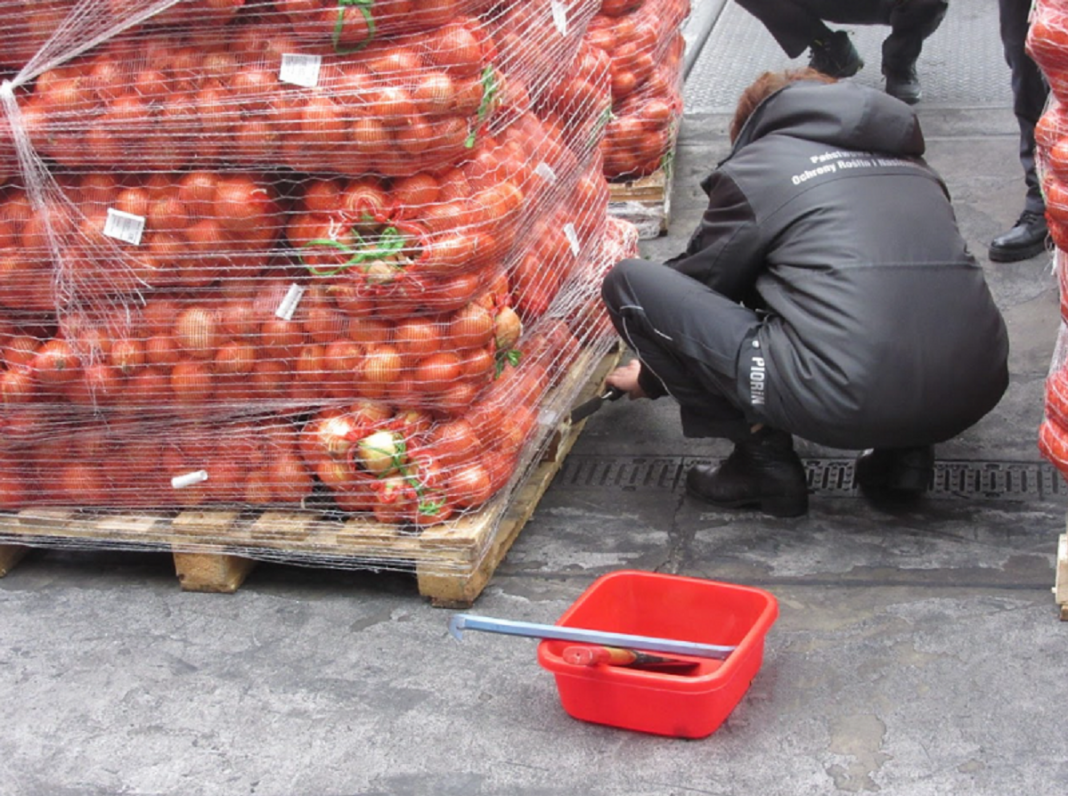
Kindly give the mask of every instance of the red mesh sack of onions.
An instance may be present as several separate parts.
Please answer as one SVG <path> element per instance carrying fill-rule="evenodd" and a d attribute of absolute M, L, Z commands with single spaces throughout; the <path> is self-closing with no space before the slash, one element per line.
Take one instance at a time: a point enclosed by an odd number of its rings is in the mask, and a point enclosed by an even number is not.
<path fill-rule="evenodd" d="M 5 44 L 0 50 L 0 65 L 18 68 L 23 66 L 39 53 L 45 44 L 51 42 L 49 56 L 54 56 L 64 49 L 72 49 L 80 43 L 112 30 L 122 29 L 131 17 L 143 18 L 145 24 L 162 26 L 187 25 L 218 26 L 231 20 L 247 0 L 185 0 L 153 14 L 149 14 L 153 3 L 148 0 L 101 0 L 94 4 L 78 3 L 74 0 L 0 0 L 0 18 L 5 22 Z"/>
<path fill-rule="evenodd" d="M 601 11 L 591 22 L 586 39 L 609 56 L 611 63 L 611 84 L 613 101 L 618 102 L 638 90 L 652 77 L 658 66 L 676 46 L 675 39 L 690 9 L 689 0 L 610 0 L 603 4 Z"/>
<path fill-rule="evenodd" d="M 1052 369 L 1045 382 L 1045 399 L 1044 404 L 1046 416 L 1054 420 L 1063 426 L 1068 427 L 1068 371 L 1063 364 Z"/>
<path fill-rule="evenodd" d="M 460 17 L 482 15 L 493 7 L 495 0 L 356 0 L 356 2 L 340 3 L 335 0 L 275 0 L 274 6 L 298 41 L 319 48 L 328 45 L 338 54 L 349 54 L 357 52 L 377 40 L 408 34 L 421 33 L 442 27 Z"/>
<path fill-rule="evenodd" d="M 508 267 L 514 305 L 525 322 L 542 317 L 556 300 L 559 291 L 569 280 L 583 273 L 583 266 L 596 258 L 603 243 L 609 195 L 599 159 L 593 159 L 572 192 L 539 215 Z"/>
<path fill-rule="evenodd" d="M 603 52 L 583 41 L 570 70 L 542 92 L 534 104 L 537 115 L 556 131 L 556 135 L 582 160 L 599 147 L 611 110 L 609 63 L 607 57 Z"/>
<path fill-rule="evenodd" d="M 349 56 L 311 54 L 281 32 L 275 15 L 184 34 L 175 30 L 123 34 L 37 77 L 31 96 L 21 99 L 22 119 L 36 148 L 66 166 L 174 170 L 193 162 L 266 166 L 287 165 L 300 171 L 401 175 L 428 168 L 442 168 L 466 156 L 480 129 L 494 111 L 499 76 L 489 63 L 493 50 L 477 18 L 461 19 L 427 35 L 375 42 Z"/>
<path fill-rule="evenodd" d="M 580 343 L 564 322 L 546 320 L 520 344 L 524 354 L 517 363 L 506 365 L 495 382 L 472 403 L 462 417 L 440 420 L 432 414 L 408 410 L 394 411 L 387 405 L 362 402 L 350 407 L 321 410 L 304 428 L 300 445 L 305 464 L 330 489 L 338 506 L 346 511 L 371 512 L 381 522 L 423 525 L 446 521 L 458 513 L 482 506 L 509 483 L 520 463 L 523 450 L 534 437 L 538 423 L 538 405 L 563 370 L 576 359 Z"/>
<path fill-rule="evenodd" d="M 1053 464 L 1068 481 L 1068 367 L 1068 328 L 1062 323 L 1059 330 L 1050 369 L 1045 382 L 1044 401 L 1045 417 L 1039 428 L 1038 439 L 1038 447 L 1043 456 Z"/>
<path fill-rule="evenodd" d="M 1038 448 L 1043 457 L 1053 464 L 1066 480 L 1068 480 L 1068 427 L 1052 417 L 1047 417 L 1042 422 L 1039 428 L 1038 439 Z"/>
<path fill-rule="evenodd" d="M 451 312 L 388 321 L 362 313 L 350 315 L 338 307 L 324 285 L 298 283 L 299 271 L 280 269 L 251 280 L 233 280 L 222 289 L 152 294 L 142 305 L 116 305 L 102 315 L 71 311 L 55 326 L 39 326 L 30 333 L 14 326 L 4 342 L 5 366 L 0 376 L 0 388 L 5 406 L 70 404 L 129 414 L 178 413 L 193 417 L 227 416 L 246 411 L 320 406 L 331 401 L 374 398 L 448 414 L 463 412 L 480 389 L 492 381 L 501 358 L 515 345 L 521 322 L 509 305 L 509 286 L 502 275 L 490 289 Z"/>
<path fill-rule="evenodd" d="M 575 205 L 572 219 L 581 238 L 592 235 L 607 203 L 607 194 L 581 170 L 579 161 L 535 116 L 526 113 L 497 136 L 480 141 L 467 161 L 445 172 L 421 172 L 393 180 L 366 177 L 353 179 L 312 179 L 297 187 L 294 208 L 285 235 L 301 263 L 352 313 L 367 312 L 382 317 L 402 317 L 415 313 L 454 310 L 493 280 L 498 267 L 517 256 L 534 229 L 563 202 Z"/>
<path fill-rule="evenodd" d="M 674 39 L 678 44 L 660 64 L 654 74 L 637 90 L 618 102 L 613 111 L 613 119 L 607 124 L 602 149 L 604 156 L 606 176 L 610 179 L 639 178 L 653 173 L 664 166 L 672 151 L 682 113 L 681 85 L 683 40 L 680 33 Z"/>
<path fill-rule="evenodd" d="M 0 508 L 13 509 L 47 505 L 90 507 L 141 508 L 195 507 L 207 504 L 294 505 L 311 496 L 315 482 L 299 454 L 299 426 L 293 418 L 283 417 L 215 422 L 145 421 L 133 417 L 105 422 L 88 416 L 52 417 L 45 435 L 32 440 L 23 448 L 0 451 Z"/>
<path fill-rule="evenodd" d="M 181 173 L 129 174 L 106 172 L 87 174 L 59 174 L 42 190 L 44 207 L 34 207 L 24 189 L 14 185 L 0 191 L 0 304 L 11 309 L 53 311 L 73 305 L 88 305 L 110 296 L 161 288 L 192 288 L 209 286 L 223 279 L 254 275 L 265 268 L 284 222 L 275 187 L 260 174 L 214 172 L 201 170 Z"/>
<path fill-rule="evenodd" d="M 1046 215 L 1051 238 L 1059 250 L 1068 250 L 1068 116 L 1062 103 L 1054 97 L 1035 126 L 1036 158 L 1046 204 Z"/>
<path fill-rule="evenodd" d="M 1068 32 L 1068 7 L 1059 2 L 1039 2 L 1032 10 L 1026 43 L 1027 52 L 1044 73 L 1054 97 L 1063 102 L 1068 100 Z"/>
<path fill-rule="evenodd" d="M 585 32 L 599 5 L 599 0 L 575 0 L 566 4 L 555 0 L 525 0 L 521 2 L 501 3 L 485 17 L 488 33 L 496 44 L 497 54 L 493 62 L 508 79 L 522 84 L 526 92 L 536 103 L 544 93 L 553 91 L 563 75 L 572 70 L 582 44 Z"/>

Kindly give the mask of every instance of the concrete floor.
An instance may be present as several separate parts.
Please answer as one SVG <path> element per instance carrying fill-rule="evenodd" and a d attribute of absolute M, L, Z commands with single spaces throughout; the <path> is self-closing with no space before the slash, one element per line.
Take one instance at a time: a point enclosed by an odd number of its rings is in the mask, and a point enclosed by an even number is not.
<path fill-rule="evenodd" d="M 902 796 L 1061 795 L 1068 780 L 1068 682 L 1063 675 L 1068 636 L 1052 598 L 1056 542 L 1065 525 L 1065 488 L 1035 450 L 1044 378 L 1058 330 L 1058 300 L 1048 256 L 1001 266 L 986 262 L 987 241 L 1015 221 L 1023 199 L 1007 82 L 955 103 L 945 70 L 922 69 L 932 100 L 919 108 L 929 143 L 929 161 L 947 178 L 966 237 L 983 264 L 1010 326 L 1012 385 L 1000 407 L 974 429 L 938 449 L 941 472 L 1027 473 L 1031 480 L 1022 489 L 1003 479 L 987 489 L 949 484 L 915 504 L 873 506 L 849 488 L 817 485 L 808 516 L 790 521 L 709 509 L 682 496 L 677 476 L 691 460 L 724 456 L 723 443 L 684 441 L 668 402 L 614 403 L 592 418 L 566 465 L 472 612 L 551 624 L 598 575 L 623 568 L 654 570 L 759 586 L 777 596 L 780 612 L 752 687 L 721 729 L 703 741 L 674 740 L 575 721 L 562 710 L 553 678 L 536 663 L 534 641 L 471 632 L 459 643 L 446 633 L 450 612 L 428 606 L 406 574 L 322 571 L 262 564 L 232 597 L 179 592 L 167 554 L 38 551 L 0 582 L 0 796 L 72 796 L 84 794 L 257 794 L 263 796 L 369 794 L 565 794 L 822 796 L 839 792 Z M 643 245 L 650 258 L 678 251 L 703 208 L 697 182 L 725 152 L 726 108 L 693 101 L 680 138 L 670 235 Z M 782 64 L 769 36 L 728 5 L 703 59 L 746 57 L 752 74 Z M 938 40 L 973 24 L 996 43 L 996 15 L 979 0 L 956 0 Z M 847 465 L 853 452 L 801 447 L 806 460 L 824 470 Z M 762 46 L 728 52 L 733 24 Z M 658 478 L 582 478 L 581 472 L 652 472 Z"/>

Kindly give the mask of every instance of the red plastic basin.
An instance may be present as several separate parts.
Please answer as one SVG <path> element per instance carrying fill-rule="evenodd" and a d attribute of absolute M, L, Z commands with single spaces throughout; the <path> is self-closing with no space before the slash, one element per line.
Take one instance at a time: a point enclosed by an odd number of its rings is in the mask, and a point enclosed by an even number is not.
<path fill-rule="evenodd" d="M 737 647 L 724 661 L 704 659 L 693 673 L 679 674 L 605 665 L 587 666 L 568 663 L 560 656 L 569 642 L 544 640 L 538 646 L 538 663 L 554 674 L 563 709 L 576 719 L 637 731 L 683 738 L 704 738 L 719 727 L 741 699 L 762 664 L 765 635 L 778 616 L 778 603 L 772 594 L 756 588 L 695 578 L 624 569 L 598 578 L 559 619 L 556 625 Z"/>

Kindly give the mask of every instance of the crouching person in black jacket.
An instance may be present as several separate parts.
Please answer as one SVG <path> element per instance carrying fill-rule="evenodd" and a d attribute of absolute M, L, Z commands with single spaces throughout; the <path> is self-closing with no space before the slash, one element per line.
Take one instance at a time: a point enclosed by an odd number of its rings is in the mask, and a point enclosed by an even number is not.
<path fill-rule="evenodd" d="M 720 467 L 694 466 L 687 475 L 687 491 L 713 504 L 728 507 L 755 507 L 774 516 L 797 516 L 808 511 L 806 471 L 793 448 L 792 434 L 829 448 L 868 449 L 857 461 L 856 480 L 864 488 L 923 490 L 934 471 L 932 445 L 959 435 L 995 407 L 1008 385 L 1006 328 L 979 267 L 960 234 L 944 183 L 922 159 L 924 142 L 917 118 L 909 106 L 875 89 L 831 79 L 809 69 L 761 76 L 743 95 L 731 128 L 732 151 L 702 183 L 709 205 L 685 252 L 664 264 L 635 259 L 619 262 L 606 278 L 601 293 L 617 330 L 639 356 L 607 379 L 634 398 L 670 395 L 678 401 L 685 436 L 730 438 L 735 449 Z"/>

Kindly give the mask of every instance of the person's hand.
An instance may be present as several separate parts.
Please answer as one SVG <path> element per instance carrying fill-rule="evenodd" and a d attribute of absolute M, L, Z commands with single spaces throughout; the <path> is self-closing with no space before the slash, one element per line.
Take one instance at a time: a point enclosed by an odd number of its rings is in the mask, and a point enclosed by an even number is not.
<path fill-rule="evenodd" d="M 608 375 L 605 383 L 609 386 L 614 387 L 624 392 L 632 400 L 647 397 L 640 385 L 638 379 L 641 369 L 641 361 L 633 358 L 629 363 L 618 368 Z"/>

